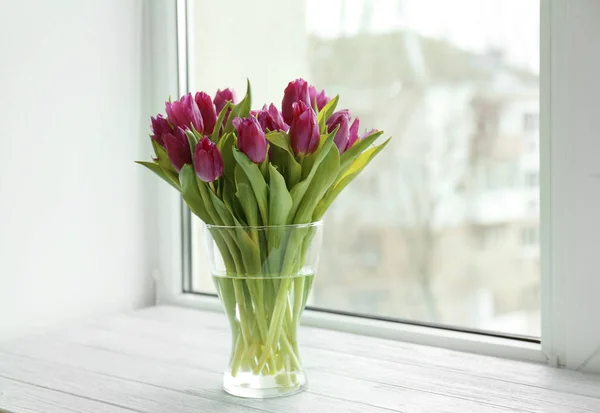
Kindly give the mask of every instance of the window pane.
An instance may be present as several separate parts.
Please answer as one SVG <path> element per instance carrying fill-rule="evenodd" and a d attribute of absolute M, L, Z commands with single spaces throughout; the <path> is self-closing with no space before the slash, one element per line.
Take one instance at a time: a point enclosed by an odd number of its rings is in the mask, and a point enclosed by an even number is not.
<path fill-rule="evenodd" d="M 491 331 L 540 336 L 539 195 L 539 0 L 272 0 L 213 2 L 206 0 L 193 3 L 190 36 L 190 69 L 192 90 L 214 91 L 232 85 L 242 96 L 246 77 L 252 81 L 255 108 L 264 102 L 279 104 L 287 81 L 302 76 L 332 96 L 340 94 L 340 108 L 350 108 L 365 129 L 378 128 L 394 137 L 386 150 L 343 192 L 326 216 L 324 247 L 310 303 L 316 307 Z M 213 291 L 203 255 L 199 224 L 194 224 L 193 288 L 198 291 Z M 228 16 L 224 19 L 206 19 L 202 16 Z"/>

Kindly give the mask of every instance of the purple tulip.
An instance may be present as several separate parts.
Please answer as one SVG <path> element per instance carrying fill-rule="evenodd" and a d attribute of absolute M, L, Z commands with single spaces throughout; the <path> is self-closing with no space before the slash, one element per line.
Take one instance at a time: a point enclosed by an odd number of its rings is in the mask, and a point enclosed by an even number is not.
<path fill-rule="evenodd" d="M 218 89 L 215 96 L 214 100 L 214 104 L 216 108 L 216 112 L 218 115 L 225 106 L 227 101 L 231 101 L 232 105 L 237 103 L 235 92 L 234 90 L 227 88 L 223 90 Z"/>
<path fill-rule="evenodd" d="M 203 137 L 197 144 L 194 155 L 194 169 L 196 174 L 199 179 L 205 182 L 212 182 L 222 176 L 223 172 L 223 158 L 216 144 L 211 141 L 207 137 Z"/>
<path fill-rule="evenodd" d="M 348 142 L 345 150 L 348 150 L 358 139 L 359 119 L 360 118 L 356 117 L 350 127 L 349 130 Z"/>
<path fill-rule="evenodd" d="M 302 79 L 296 79 L 288 84 L 284 92 L 284 96 L 282 102 L 282 112 L 283 118 L 287 124 L 291 126 L 292 121 L 294 117 L 294 113 L 293 104 L 297 102 L 303 102 L 307 106 L 311 106 L 308 88 L 308 83 Z"/>
<path fill-rule="evenodd" d="M 232 123 L 236 130 L 238 135 L 238 148 L 244 153 L 245 153 L 252 162 L 259 164 L 265 160 L 266 156 L 266 151 L 267 142 L 263 131 L 257 119 L 253 116 L 246 118 L 235 118 Z"/>
<path fill-rule="evenodd" d="M 203 129 L 202 117 L 197 104 L 190 93 L 186 94 L 180 100 L 172 102 L 166 102 L 166 111 L 169 121 L 174 127 L 178 126 L 185 129 L 191 129 L 192 124 L 196 130 L 201 132 Z"/>
<path fill-rule="evenodd" d="M 326 91 L 322 90 L 318 94 L 315 87 L 311 85 L 310 87 L 309 85 L 309 94 L 311 106 L 314 107 L 316 101 L 317 111 L 321 111 L 326 104 L 330 101 L 330 98 L 326 96 L 325 92 Z"/>
<path fill-rule="evenodd" d="M 173 129 L 169 123 L 166 118 L 164 118 L 162 114 L 158 114 L 155 118 L 151 117 L 152 130 L 152 134 L 151 139 L 156 141 L 159 144 L 164 147 L 164 141 L 163 136 L 167 133 L 173 132 Z"/>
<path fill-rule="evenodd" d="M 296 155 L 301 156 L 309 155 L 315 152 L 319 145 L 320 135 L 317 117 L 313 109 L 302 101 L 293 103 L 293 115 L 289 131 L 292 149 Z"/>
<path fill-rule="evenodd" d="M 261 110 L 257 112 L 256 117 L 264 132 L 273 131 L 286 131 L 290 128 L 284 121 L 280 113 L 275 105 L 272 102 L 268 108 L 265 104 Z"/>
<path fill-rule="evenodd" d="M 184 165 L 192 163 L 192 159 L 189 142 L 185 133 L 181 127 L 177 127 L 174 134 L 172 133 L 166 133 L 163 138 L 165 143 L 165 149 L 174 168 L 179 172 Z"/>
<path fill-rule="evenodd" d="M 197 92 L 195 96 L 195 101 L 200 111 L 203 123 L 203 131 L 198 130 L 199 132 L 207 135 L 212 133 L 214 129 L 216 123 L 217 117 L 215 106 L 210 96 L 204 92 Z"/>
<path fill-rule="evenodd" d="M 340 154 L 345 151 L 348 143 L 349 137 L 349 130 L 350 114 L 348 110 L 340 110 L 342 111 L 335 112 L 327 121 L 328 132 L 331 133 L 339 126 L 339 128 L 334 138 L 334 142 L 338 148 Z"/>

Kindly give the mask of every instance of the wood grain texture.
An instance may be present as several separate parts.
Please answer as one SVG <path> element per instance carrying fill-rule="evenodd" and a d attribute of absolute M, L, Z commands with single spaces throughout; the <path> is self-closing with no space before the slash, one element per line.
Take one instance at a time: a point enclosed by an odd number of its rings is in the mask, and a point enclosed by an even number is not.
<path fill-rule="evenodd" d="M 550 368 L 546 366 L 500 359 L 302 326 L 300 333 L 301 352 L 309 381 L 309 391 L 292 397 L 266 400 L 250 400 L 231 397 L 221 390 L 221 374 L 227 363 L 230 345 L 226 318 L 222 314 L 174 307 L 154 307 L 140 311 L 96 321 L 85 326 L 53 334 L 0 344 L 0 408 L 10 412 L 170 412 L 447 412 L 526 412 L 539 413 L 600 412 L 600 377 Z"/>

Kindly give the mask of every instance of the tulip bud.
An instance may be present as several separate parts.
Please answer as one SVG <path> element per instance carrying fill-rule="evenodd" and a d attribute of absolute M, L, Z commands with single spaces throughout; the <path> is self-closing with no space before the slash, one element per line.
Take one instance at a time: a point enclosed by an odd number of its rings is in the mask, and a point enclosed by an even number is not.
<path fill-rule="evenodd" d="M 326 104 L 330 101 L 330 98 L 326 96 L 325 92 L 326 91 L 322 90 L 318 94 L 315 87 L 311 85 L 309 88 L 309 92 L 310 102 L 311 106 L 314 107 L 316 102 L 317 111 L 321 111 Z"/>
<path fill-rule="evenodd" d="M 179 172 L 184 165 L 192 163 L 192 159 L 189 142 L 185 133 L 181 127 L 177 127 L 174 134 L 172 133 L 166 133 L 163 137 L 165 144 L 165 149 L 174 168 Z"/>
<path fill-rule="evenodd" d="M 238 139 L 238 146 L 239 150 L 246 154 L 251 161 L 259 165 L 266 159 L 266 146 L 267 144 L 265 135 L 258 121 L 255 117 L 250 117 L 248 118 L 236 118 L 231 122 L 237 131 Z"/>
<path fill-rule="evenodd" d="M 213 133 L 217 118 L 217 114 L 211 97 L 204 92 L 197 92 L 195 96 L 195 101 L 200 111 L 203 123 L 203 130 L 198 132 L 208 135 Z"/>
<path fill-rule="evenodd" d="M 222 176 L 223 172 L 223 158 L 216 144 L 211 141 L 207 137 L 203 137 L 197 144 L 194 155 L 194 169 L 196 174 L 199 179 L 205 182 L 212 182 Z"/>
<path fill-rule="evenodd" d="M 155 118 L 151 116 L 152 132 L 151 139 L 156 141 L 159 144 L 164 147 L 164 143 L 163 136 L 167 133 L 171 133 L 173 130 L 166 118 L 164 118 L 162 114 L 158 114 Z"/>
<path fill-rule="evenodd" d="M 199 132 L 203 132 L 203 123 L 201 114 L 197 104 L 190 93 L 186 94 L 180 100 L 172 102 L 166 102 L 166 114 L 167 112 L 169 122 L 175 127 L 179 126 L 184 129 L 191 129 L 191 124 Z"/>
<path fill-rule="evenodd" d="M 302 102 L 307 106 L 311 106 L 308 88 L 308 83 L 302 79 L 296 79 L 288 84 L 284 92 L 284 96 L 282 102 L 282 112 L 283 118 L 288 125 L 291 125 L 294 115 L 293 103 Z"/>
<path fill-rule="evenodd" d="M 293 103 L 292 107 L 293 111 L 292 115 L 292 119 L 289 132 L 292 149 L 296 155 L 301 156 L 309 155 L 315 152 L 319 145 L 320 135 L 317 117 L 313 109 L 302 101 Z"/>
<path fill-rule="evenodd" d="M 287 131 L 290 127 L 284 122 L 280 113 L 275 105 L 272 102 L 269 107 L 263 106 L 262 110 L 258 111 L 256 115 L 258 121 L 262 128 L 265 133 L 269 131 Z"/>
<path fill-rule="evenodd" d="M 339 126 L 339 128 L 334 138 L 334 142 L 338 148 L 340 154 L 345 151 L 348 143 L 349 137 L 349 125 L 350 115 L 349 111 L 345 110 L 340 110 L 342 111 L 335 112 L 327 121 L 328 132 L 331 133 Z"/>
<path fill-rule="evenodd" d="M 216 108 L 216 112 L 218 115 L 226 105 L 227 101 L 231 101 L 232 105 L 237 103 L 235 92 L 234 90 L 227 88 L 223 90 L 218 89 L 215 96 L 214 100 L 214 104 Z"/>
<path fill-rule="evenodd" d="M 347 151 L 358 139 L 359 119 L 360 118 L 356 117 L 351 125 L 349 129 L 349 133 L 348 142 L 346 148 Z"/>

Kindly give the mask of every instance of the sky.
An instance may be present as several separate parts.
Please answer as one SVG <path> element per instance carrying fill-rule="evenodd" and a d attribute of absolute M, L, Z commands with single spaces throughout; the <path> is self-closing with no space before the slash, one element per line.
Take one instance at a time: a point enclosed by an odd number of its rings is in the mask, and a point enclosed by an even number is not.
<path fill-rule="evenodd" d="M 539 0 L 306 0 L 306 15 L 307 31 L 322 37 L 336 37 L 356 34 L 365 20 L 364 29 L 372 34 L 400 30 L 412 30 L 421 35 L 446 39 L 461 48 L 477 52 L 484 52 L 493 48 L 499 48 L 504 51 L 506 59 L 511 64 L 539 74 L 539 25 L 540 5 Z M 369 19 L 367 11 L 370 5 L 372 13 Z"/>

